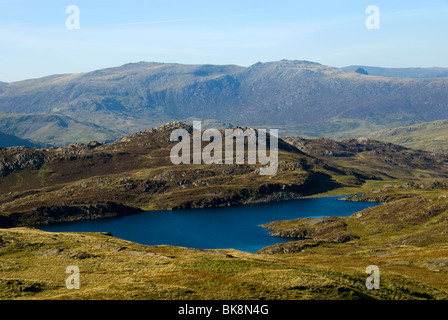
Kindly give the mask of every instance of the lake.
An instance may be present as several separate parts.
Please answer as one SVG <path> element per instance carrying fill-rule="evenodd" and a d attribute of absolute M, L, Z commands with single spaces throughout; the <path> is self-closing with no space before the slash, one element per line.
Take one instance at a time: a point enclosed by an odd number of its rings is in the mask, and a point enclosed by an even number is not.
<path fill-rule="evenodd" d="M 233 207 L 171 211 L 155 211 L 115 218 L 52 224 L 37 227 L 42 230 L 53 232 L 110 232 L 116 237 L 146 245 L 170 245 L 194 248 L 209 249 L 217 249 L 232 248 L 249 252 L 254 252 L 264 247 L 291 240 L 283 238 L 270 236 L 267 229 L 259 227 L 259 225 L 278 220 L 285 220 L 299 218 L 318 218 L 330 216 L 348 216 L 365 208 L 377 205 L 378 203 L 342 201 L 337 199 L 345 197 L 343 195 L 338 197 L 311 198 L 271 203 L 257 204 Z"/>

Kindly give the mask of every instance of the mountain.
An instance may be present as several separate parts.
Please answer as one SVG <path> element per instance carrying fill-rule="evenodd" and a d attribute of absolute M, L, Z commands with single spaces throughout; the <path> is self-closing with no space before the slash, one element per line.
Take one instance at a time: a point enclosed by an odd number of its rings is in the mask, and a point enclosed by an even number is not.
<path fill-rule="evenodd" d="M 184 90 L 192 90 L 203 83 L 216 94 L 219 90 L 217 83 L 222 78 L 229 74 L 233 74 L 241 68 L 230 66 L 195 66 L 172 64 L 148 63 L 134 63 L 115 68 L 99 70 L 83 74 L 56 75 L 38 79 L 22 81 L 8 84 L 7 93 L 0 95 L 0 110 L 9 113 L 58 113 L 79 121 L 92 123 L 113 130 L 122 130 L 130 134 L 134 132 L 165 123 L 169 121 L 183 119 L 192 116 L 202 117 L 191 112 L 184 112 L 185 116 L 176 110 L 181 107 L 188 108 L 192 105 L 184 100 L 189 99 L 195 100 L 195 96 Z M 209 96 L 202 98 L 207 100 L 213 97 Z M 214 93 L 206 90 L 208 95 Z"/>
<path fill-rule="evenodd" d="M 407 126 L 375 132 L 370 134 L 368 137 L 374 139 L 399 144 L 410 148 L 424 150 L 432 152 L 448 153 L 448 120 L 437 120 L 439 121 L 428 122 Z"/>
<path fill-rule="evenodd" d="M 86 124 L 92 124 L 107 130 L 129 134 L 175 120 L 181 120 L 194 117 L 262 128 L 267 126 L 280 128 L 280 135 L 324 136 L 338 138 L 349 136 L 360 136 L 383 129 L 448 118 L 448 78 L 425 79 L 393 78 L 370 76 L 306 61 L 284 61 L 260 63 L 248 67 L 207 65 L 188 65 L 139 62 L 118 67 L 77 74 L 55 75 L 37 79 L 15 82 L 4 85 L 0 97 L 0 110 L 9 114 L 49 114 L 56 113 Z M 63 141 L 77 142 L 72 138 L 63 137 Z"/>
<path fill-rule="evenodd" d="M 358 69 L 362 69 L 367 71 L 368 75 L 384 77 L 412 78 L 448 78 L 448 68 L 441 68 L 437 67 L 429 68 L 386 68 L 367 66 L 353 65 L 355 66 L 350 66 L 342 68 L 348 71 L 355 71 Z"/>
<path fill-rule="evenodd" d="M 33 141 L 19 138 L 13 135 L 11 135 L 0 132 L 0 147 L 22 146 L 30 147 L 31 148 L 35 148 L 44 147 L 44 145 L 34 142 Z"/>
<path fill-rule="evenodd" d="M 8 83 L 2 82 L 0 80 L 0 94 L 2 94 L 5 90 L 8 85 Z"/>

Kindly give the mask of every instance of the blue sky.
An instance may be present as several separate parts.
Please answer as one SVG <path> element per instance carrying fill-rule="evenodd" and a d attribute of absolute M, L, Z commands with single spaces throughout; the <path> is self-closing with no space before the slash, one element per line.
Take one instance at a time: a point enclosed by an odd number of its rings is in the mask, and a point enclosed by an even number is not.
<path fill-rule="evenodd" d="M 361 0 L 341 1 L 320 1 L 206 0 L 165 0 L 161 1 L 105 0 L 97 1 L 65 0 L 0 0 L 0 81 L 9 82 L 59 73 L 83 72 L 140 61 L 172 62 L 198 64 L 233 64 L 248 66 L 259 61 L 272 61 L 284 59 L 308 60 L 338 67 L 356 64 L 387 67 L 448 67 L 448 0 L 406 1 Z M 77 5 L 80 10 L 80 30 L 67 30 L 65 23 L 68 16 L 65 11 L 68 5 Z M 367 5 L 376 5 L 380 10 L 380 30 L 370 30 L 365 27 L 365 21 L 369 15 L 365 13 Z"/>

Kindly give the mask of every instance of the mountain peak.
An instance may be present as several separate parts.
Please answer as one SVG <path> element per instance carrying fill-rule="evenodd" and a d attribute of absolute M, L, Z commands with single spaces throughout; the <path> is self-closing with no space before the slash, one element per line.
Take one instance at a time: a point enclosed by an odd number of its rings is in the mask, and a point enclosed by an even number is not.
<path fill-rule="evenodd" d="M 74 142 L 99 141 L 110 141 L 130 133 L 157 126 L 172 121 L 193 118 L 212 119 L 236 125 L 282 128 L 291 128 L 288 134 L 314 136 L 332 136 L 336 133 L 343 137 L 351 137 L 346 133 L 355 132 L 357 136 L 366 136 L 375 128 L 448 118 L 448 78 L 430 79 L 406 79 L 363 76 L 355 73 L 305 60 L 284 60 L 254 64 L 248 68 L 229 65 L 194 65 L 139 62 L 116 68 L 98 70 L 87 74 L 44 78 L 0 85 L 0 110 L 7 115 L 0 115 L 0 131 L 8 127 L 8 133 L 56 145 Z M 50 114 L 54 112 L 77 121 L 56 124 L 69 136 L 64 139 L 53 130 L 48 130 L 44 121 L 24 126 L 11 116 L 17 114 Z M 73 130 L 74 125 L 78 128 L 89 128 L 89 134 L 84 130 Z M 55 123 L 54 119 L 48 118 L 47 122 Z M 43 137 L 41 128 L 46 132 Z M 77 132 L 82 132 L 82 139 Z"/>
<path fill-rule="evenodd" d="M 266 67 L 272 66 L 293 67 L 303 67 L 318 66 L 322 66 L 322 64 L 315 62 L 304 60 L 290 60 L 285 59 L 278 61 L 262 62 L 258 62 L 250 66 L 249 68 Z"/>

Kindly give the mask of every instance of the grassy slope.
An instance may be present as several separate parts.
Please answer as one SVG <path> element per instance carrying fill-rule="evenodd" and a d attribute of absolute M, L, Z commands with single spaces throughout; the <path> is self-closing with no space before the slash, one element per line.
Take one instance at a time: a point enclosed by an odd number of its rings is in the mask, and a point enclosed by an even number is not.
<path fill-rule="evenodd" d="M 441 154 L 434 154 L 427 152 L 406 148 L 398 145 L 363 138 L 340 141 L 333 141 L 325 138 L 313 139 L 305 139 L 297 137 L 285 138 L 286 142 L 290 143 L 302 151 L 330 164 L 345 168 L 352 168 L 374 176 L 379 177 L 384 180 L 416 180 L 444 178 L 448 177 L 448 156 Z"/>
<path fill-rule="evenodd" d="M 414 292 L 414 298 L 422 297 L 431 299 L 438 298 L 447 299 L 448 288 L 445 279 L 448 269 L 448 224 L 448 189 L 444 188 L 414 189 L 386 186 L 367 195 L 356 197 L 361 200 L 376 200 L 387 199 L 387 203 L 377 207 L 371 207 L 346 218 L 320 219 L 301 219 L 273 222 L 265 225 L 273 234 L 291 237 L 293 241 L 272 246 L 260 251 L 266 253 L 279 253 L 286 252 L 315 257 L 310 263 L 314 262 L 319 265 L 328 261 L 327 257 L 337 253 L 342 258 L 338 261 L 332 260 L 333 266 L 345 266 L 349 268 L 351 264 L 355 264 L 361 259 L 367 259 L 386 273 L 392 270 L 395 277 L 381 282 L 399 292 Z M 341 236 L 352 236 L 347 240 Z M 391 293 L 391 298 L 395 298 L 395 293 Z M 302 240 L 297 240 L 298 235 Z"/>
<path fill-rule="evenodd" d="M 403 124 L 397 123 L 387 123 L 381 124 L 360 119 L 340 118 L 335 118 L 330 120 L 319 122 L 306 124 L 279 126 L 279 134 L 284 137 L 291 136 L 298 136 L 308 138 L 316 138 L 323 137 L 336 140 L 364 137 L 374 132 L 395 127 Z"/>
<path fill-rule="evenodd" d="M 44 146 L 36 142 L 30 140 L 18 138 L 18 137 L 0 132 L 0 147 L 20 146 L 35 147 L 40 147 Z"/>
<path fill-rule="evenodd" d="M 432 122 L 427 122 L 410 126 L 402 127 L 374 132 L 368 135 L 370 138 L 383 141 L 399 144 L 410 148 L 424 150 L 432 152 L 448 153 L 448 120 L 439 120 Z"/>
<path fill-rule="evenodd" d="M 87 121 L 81 122 L 60 114 L 54 113 L 24 114 L 0 114 L 0 129 L 8 133 L 16 135 L 22 138 L 45 142 L 47 144 L 58 146 L 67 145 L 74 142 L 81 143 L 86 143 L 90 141 L 110 141 L 125 135 L 126 133 L 111 129 L 110 130 Z"/>
<path fill-rule="evenodd" d="M 104 235 L 87 233 L 49 233 L 27 228 L 14 228 L 9 230 L 0 229 L 2 244 L 0 251 L 0 298 L 5 299 L 361 299 L 422 299 L 429 298 L 446 299 L 448 295 L 448 286 L 444 280 L 446 273 L 444 268 L 435 271 L 434 263 L 428 266 L 425 261 L 445 257 L 446 246 L 433 247 L 429 250 L 408 246 L 399 249 L 399 256 L 392 254 L 398 251 L 390 247 L 382 253 L 368 250 L 381 248 L 377 246 L 360 247 L 350 244 L 321 247 L 294 254 L 275 255 L 253 254 L 232 250 L 200 250 L 166 246 L 144 246 Z M 368 291 L 365 286 L 366 275 L 365 268 L 372 264 L 379 265 L 381 272 L 381 290 Z M 81 290 L 66 290 L 65 285 L 65 267 L 75 265 L 80 268 Z M 36 292 L 19 290 L 26 286 L 36 288 Z M 412 262 L 409 264 L 397 263 L 398 259 Z"/>

